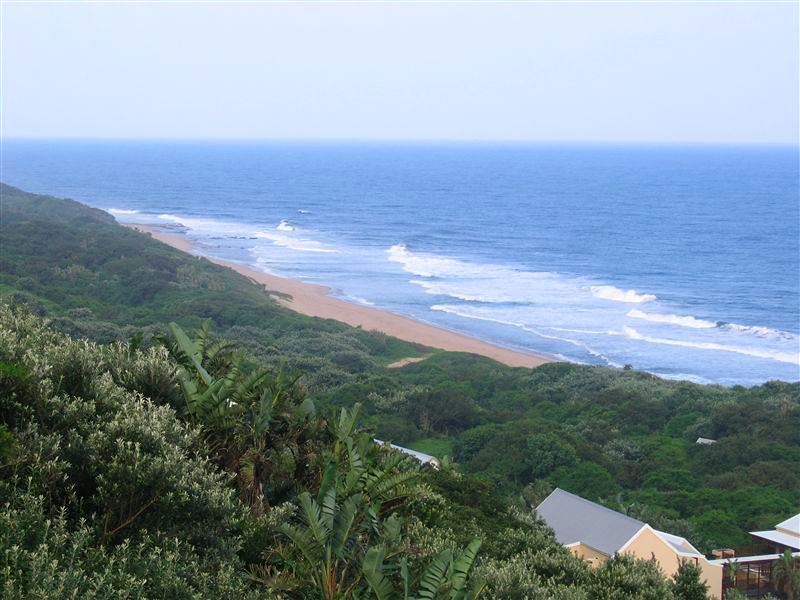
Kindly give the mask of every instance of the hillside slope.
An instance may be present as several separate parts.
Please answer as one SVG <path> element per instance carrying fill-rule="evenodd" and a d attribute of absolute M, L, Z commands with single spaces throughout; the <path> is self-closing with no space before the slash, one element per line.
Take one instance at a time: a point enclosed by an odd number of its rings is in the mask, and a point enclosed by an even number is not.
<path fill-rule="evenodd" d="M 753 388 L 708 386 L 665 380 L 634 371 L 555 363 L 532 370 L 509 368 L 482 357 L 442 352 L 398 369 L 385 368 L 398 359 L 429 354 L 429 349 L 328 321 L 304 317 L 277 305 L 262 288 L 231 271 L 173 249 L 119 225 L 107 214 L 75 202 L 31 194 L 3 185 L 0 236 L 0 295 L 14 303 L 24 303 L 50 318 L 56 330 L 102 342 L 132 339 L 147 348 L 153 335 L 166 333 L 166 324 L 175 320 L 189 331 L 209 318 L 216 333 L 239 344 L 252 364 L 280 365 L 304 374 L 301 380 L 322 411 L 363 403 L 363 420 L 382 438 L 438 455 L 452 455 L 462 470 L 480 477 L 492 490 L 524 496 L 531 502 L 556 485 L 646 520 L 657 526 L 686 536 L 704 549 L 747 543 L 746 531 L 768 527 L 797 511 L 800 494 L 800 384 L 773 382 Z M 698 435 L 719 440 L 712 447 L 694 444 Z"/>

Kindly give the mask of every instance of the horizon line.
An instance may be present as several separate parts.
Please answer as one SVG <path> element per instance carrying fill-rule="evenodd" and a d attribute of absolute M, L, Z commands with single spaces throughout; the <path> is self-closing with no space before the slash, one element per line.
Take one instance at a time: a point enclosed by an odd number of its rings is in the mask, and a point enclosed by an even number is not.
<path fill-rule="evenodd" d="M 68 136 L 0 136 L 0 142 L 162 142 L 185 143 L 231 143 L 356 144 L 406 145 L 410 144 L 429 145 L 519 145 L 588 146 L 719 146 L 737 147 L 748 146 L 778 146 L 800 148 L 800 139 L 796 141 L 762 141 L 744 140 L 722 141 L 672 140 L 577 140 L 537 139 L 488 139 L 466 138 L 324 138 L 299 137 L 295 138 L 279 137 L 144 137 Z"/>

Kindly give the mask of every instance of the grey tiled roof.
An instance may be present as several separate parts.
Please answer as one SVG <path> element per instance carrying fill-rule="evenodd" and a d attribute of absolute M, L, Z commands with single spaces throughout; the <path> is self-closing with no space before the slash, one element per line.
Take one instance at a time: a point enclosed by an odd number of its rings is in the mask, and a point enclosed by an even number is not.
<path fill-rule="evenodd" d="M 537 507 L 536 512 L 554 531 L 559 542 L 563 545 L 581 542 L 594 548 L 610 556 L 614 554 L 644 526 L 642 522 L 557 488 Z"/>

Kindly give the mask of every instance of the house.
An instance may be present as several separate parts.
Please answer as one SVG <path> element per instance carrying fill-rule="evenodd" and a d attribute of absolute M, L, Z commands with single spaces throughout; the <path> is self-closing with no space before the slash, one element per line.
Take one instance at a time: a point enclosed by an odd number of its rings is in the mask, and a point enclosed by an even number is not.
<path fill-rule="evenodd" d="M 711 445 L 716 443 L 716 440 L 708 438 L 702 437 L 698 437 L 696 441 L 696 444 L 703 445 Z"/>
<path fill-rule="evenodd" d="M 373 440 L 379 445 L 387 445 L 393 449 L 397 450 L 414 458 L 423 465 L 429 465 L 435 469 L 439 469 L 441 465 L 440 461 L 434 456 L 403 447 L 377 439 Z"/>
<path fill-rule="evenodd" d="M 773 552 L 779 554 L 788 549 L 794 552 L 800 551 L 800 513 L 799 513 L 776 525 L 774 530 L 750 532 L 750 535 L 754 537 L 760 543 L 765 544 L 771 548 Z"/>
<path fill-rule="evenodd" d="M 759 598 L 776 593 L 773 580 L 772 573 L 775 562 L 782 558 L 782 554 L 775 553 L 749 556 L 733 556 L 709 561 L 713 564 L 719 565 L 724 568 L 723 590 L 726 594 L 728 590 L 735 589 L 748 598 Z M 800 552 L 794 552 L 793 557 L 800 560 Z"/>
<path fill-rule="evenodd" d="M 785 550 L 791 551 L 794 558 L 800 559 L 800 513 L 777 524 L 773 530 L 750 532 L 756 543 L 756 547 L 763 551 L 759 554 L 741 556 L 729 550 L 729 554 L 711 562 L 723 566 L 725 574 L 723 584 L 723 590 L 735 589 L 749 598 L 756 598 L 775 593 L 772 572 L 775 562 L 780 560 Z"/>
<path fill-rule="evenodd" d="M 676 573 L 681 562 L 688 559 L 698 565 L 713 597 L 722 598 L 723 567 L 710 561 L 684 538 L 654 529 L 643 522 L 557 488 L 535 509 L 538 515 L 554 532 L 559 542 L 580 557 L 595 565 L 600 565 L 615 554 L 628 553 L 643 559 L 655 558 L 666 575 L 670 577 Z"/>

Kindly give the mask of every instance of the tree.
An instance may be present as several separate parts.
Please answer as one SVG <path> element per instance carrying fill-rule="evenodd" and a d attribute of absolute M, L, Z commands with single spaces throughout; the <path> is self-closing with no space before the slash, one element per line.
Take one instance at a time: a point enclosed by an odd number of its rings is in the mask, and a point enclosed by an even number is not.
<path fill-rule="evenodd" d="M 561 467 L 552 473 L 550 479 L 554 484 L 568 491 L 593 500 L 612 497 L 618 492 L 619 487 L 605 468 L 594 463 L 583 461 L 573 467 Z"/>
<path fill-rule="evenodd" d="M 656 561 L 638 559 L 626 554 L 614 556 L 608 560 L 595 570 L 588 591 L 588 596 L 594 600 L 673 600 L 673 593 L 671 587 L 664 577 Z"/>
<path fill-rule="evenodd" d="M 708 600 L 708 586 L 705 582 L 701 580 L 702 575 L 702 571 L 698 565 L 685 559 L 680 564 L 678 570 L 674 576 L 670 585 L 674 596 L 676 600 Z"/>
<path fill-rule="evenodd" d="M 302 590 L 328 600 L 365 597 L 368 591 L 379 599 L 409 598 L 409 591 L 415 585 L 407 555 L 402 546 L 403 520 L 393 509 L 409 492 L 408 484 L 417 478 L 419 468 L 400 453 L 379 448 L 368 434 L 356 432 L 355 427 L 360 407 L 358 403 L 352 410 L 342 409 L 333 425 L 335 443 L 316 498 L 304 491 L 298 498 L 300 514 L 295 523 L 282 525 L 278 530 L 292 542 L 289 556 L 282 558 L 299 562 L 298 572 L 304 574 L 312 589 Z M 469 590 L 467 584 L 470 571 L 476 559 L 480 541 L 474 540 L 458 555 L 447 549 L 439 553 L 416 581 L 418 591 L 415 597 L 425 599 L 447 598 L 451 600 L 464 600 L 477 597 L 479 590 Z"/>
<path fill-rule="evenodd" d="M 773 583 L 777 589 L 782 589 L 786 594 L 787 600 L 796 600 L 800 591 L 800 569 L 798 566 L 798 562 L 793 556 L 791 550 L 787 549 L 778 560 L 773 563 L 772 570 Z"/>
<path fill-rule="evenodd" d="M 535 479 L 546 477 L 556 469 L 560 467 L 568 467 L 577 464 L 577 455 L 573 447 L 560 436 L 553 433 L 535 433 L 527 437 L 527 461 L 530 466 L 531 476 Z"/>
<path fill-rule="evenodd" d="M 164 341 L 173 357 L 180 364 L 179 379 L 185 402 L 185 413 L 190 420 L 204 427 L 212 446 L 217 449 L 217 463 L 235 473 L 242 498 L 255 514 L 262 514 L 269 504 L 269 490 L 274 496 L 284 488 L 292 488 L 295 484 L 299 439 L 308 419 L 316 410 L 297 383 L 300 376 L 289 377 L 282 366 L 275 376 L 265 367 L 257 367 L 247 372 L 244 367 L 242 354 L 233 352 L 233 345 L 226 341 L 211 341 L 207 321 L 195 334 L 192 341 L 176 323 L 169 324 L 173 339 Z"/>

